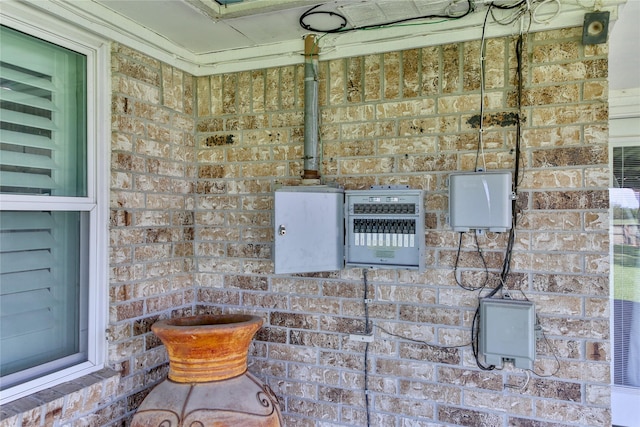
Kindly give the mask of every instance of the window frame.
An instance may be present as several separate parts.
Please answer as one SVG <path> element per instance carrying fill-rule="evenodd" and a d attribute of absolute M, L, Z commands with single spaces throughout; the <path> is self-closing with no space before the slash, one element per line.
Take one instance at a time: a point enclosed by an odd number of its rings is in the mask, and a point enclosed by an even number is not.
<path fill-rule="evenodd" d="M 67 197 L 0 194 L 0 204 L 3 210 L 25 210 L 30 211 L 53 210 L 71 210 L 88 212 L 89 224 L 87 229 L 89 234 L 87 262 L 89 286 L 88 305 L 86 309 L 88 316 L 88 334 L 87 361 L 54 372 L 4 390 L 0 391 L 0 405 L 36 392 L 102 369 L 107 359 L 106 330 L 108 319 L 108 202 L 109 188 L 108 171 L 110 151 L 109 126 L 111 122 L 109 103 L 111 92 L 109 65 L 110 61 L 110 44 L 104 40 L 21 3 L 5 2 L 0 12 L 2 25 L 79 53 L 87 57 L 87 197 Z"/>

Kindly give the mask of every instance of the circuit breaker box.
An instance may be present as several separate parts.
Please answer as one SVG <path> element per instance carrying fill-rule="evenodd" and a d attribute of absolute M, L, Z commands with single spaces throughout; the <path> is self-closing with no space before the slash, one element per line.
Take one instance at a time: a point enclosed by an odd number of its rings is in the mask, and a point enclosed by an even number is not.
<path fill-rule="evenodd" d="M 385 268 L 424 269 L 424 252 L 425 244 L 424 221 L 424 191 L 405 188 L 374 188 L 370 190 L 361 190 L 345 191 L 345 225 L 346 229 L 345 256 L 345 265 L 350 266 Z"/>
<path fill-rule="evenodd" d="M 297 187 L 283 187 L 275 191 L 274 254 L 275 274 L 333 271 L 342 269 L 344 264 L 344 190 L 327 186 L 299 186 Z"/>

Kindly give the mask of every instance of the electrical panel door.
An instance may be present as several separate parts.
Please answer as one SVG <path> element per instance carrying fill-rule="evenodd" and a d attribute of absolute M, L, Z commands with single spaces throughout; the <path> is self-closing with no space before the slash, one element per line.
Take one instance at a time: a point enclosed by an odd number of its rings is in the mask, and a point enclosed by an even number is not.
<path fill-rule="evenodd" d="M 423 191 L 404 188 L 388 188 L 346 191 L 345 196 L 345 217 L 346 237 L 345 260 L 347 266 L 356 266 L 386 268 L 424 269 L 424 249 L 425 245 Z"/>
<path fill-rule="evenodd" d="M 342 270 L 344 261 L 344 191 L 338 188 L 323 186 L 299 186 L 297 187 L 283 187 L 275 191 L 274 255 L 275 273 L 299 273 Z"/>

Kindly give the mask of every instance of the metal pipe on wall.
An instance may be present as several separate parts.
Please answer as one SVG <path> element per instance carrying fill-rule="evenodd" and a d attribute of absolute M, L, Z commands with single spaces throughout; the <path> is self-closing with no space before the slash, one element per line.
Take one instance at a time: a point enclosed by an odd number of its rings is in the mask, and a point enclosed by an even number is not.
<path fill-rule="evenodd" d="M 305 36 L 305 62 L 304 85 L 304 155 L 303 153 L 304 165 L 303 180 L 320 180 L 318 151 L 319 129 L 318 85 L 318 57 L 319 49 L 315 39 L 315 35 L 312 34 Z"/>

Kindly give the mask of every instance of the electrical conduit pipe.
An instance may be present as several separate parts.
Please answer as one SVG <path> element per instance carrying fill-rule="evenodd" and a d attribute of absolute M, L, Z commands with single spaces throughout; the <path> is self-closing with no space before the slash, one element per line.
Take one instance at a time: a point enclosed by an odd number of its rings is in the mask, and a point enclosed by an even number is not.
<path fill-rule="evenodd" d="M 316 43 L 315 35 L 311 34 L 305 37 L 304 100 L 304 151 L 303 158 L 304 162 L 303 183 L 308 184 L 320 184 L 320 179 L 318 161 L 318 141 L 319 137 L 318 102 L 318 59 L 319 49 Z"/>

